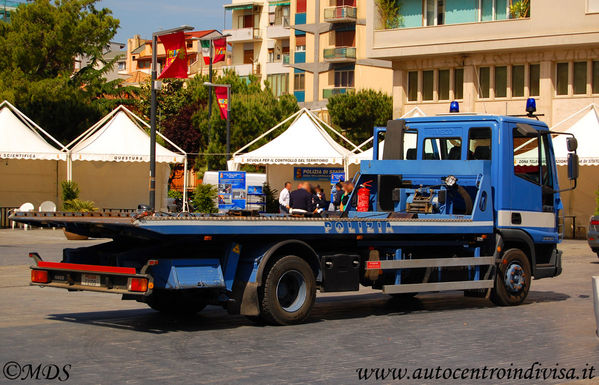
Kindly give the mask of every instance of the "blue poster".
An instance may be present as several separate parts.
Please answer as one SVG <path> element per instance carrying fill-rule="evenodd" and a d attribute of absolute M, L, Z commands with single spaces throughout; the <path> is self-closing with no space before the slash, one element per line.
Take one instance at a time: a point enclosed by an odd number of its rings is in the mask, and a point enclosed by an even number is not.
<path fill-rule="evenodd" d="M 342 182 L 345 181 L 345 173 L 343 172 L 333 172 L 330 174 L 331 192 L 330 197 L 330 201 L 333 202 L 334 200 L 336 191 L 335 186 L 338 182 Z"/>
<path fill-rule="evenodd" d="M 263 195 L 263 186 L 248 186 L 248 194 L 251 195 Z"/>
<path fill-rule="evenodd" d="M 341 168 L 310 167 L 294 167 L 294 180 L 329 180 L 331 174 L 337 172 L 343 174 L 343 169 Z"/>
<path fill-rule="evenodd" d="M 237 210 L 246 208 L 246 173 L 244 172 L 219 171 L 218 182 L 218 206 L 219 210 Z"/>

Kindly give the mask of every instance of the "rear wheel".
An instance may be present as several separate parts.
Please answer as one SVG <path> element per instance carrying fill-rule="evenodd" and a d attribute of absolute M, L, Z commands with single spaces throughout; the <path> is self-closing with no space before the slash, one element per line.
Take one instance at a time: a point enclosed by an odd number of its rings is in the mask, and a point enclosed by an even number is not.
<path fill-rule="evenodd" d="M 491 298 L 494 303 L 501 306 L 511 306 L 521 304 L 527 296 L 530 288 L 531 280 L 531 269 L 529 259 L 521 249 L 513 248 L 506 251 L 498 268 L 492 293 Z"/>
<path fill-rule="evenodd" d="M 280 325 L 284 325 L 300 323 L 308 317 L 315 301 L 316 293 L 316 284 L 314 274 L 308 263 L 300 257 L 290 255 L 282 258 L 275 262 L 267 273 L 261 300 L 261 318 L 268 323 Z"/>
<path fill-rule="evenodd" d="M 162 313 L 172 315 L 192 315 L 199 312 L 205 308 L 208 302 L 201 296 L 196 293 L 162 291 L 158 291 L 151 294 L 146 302 L 151 308 Z"/>

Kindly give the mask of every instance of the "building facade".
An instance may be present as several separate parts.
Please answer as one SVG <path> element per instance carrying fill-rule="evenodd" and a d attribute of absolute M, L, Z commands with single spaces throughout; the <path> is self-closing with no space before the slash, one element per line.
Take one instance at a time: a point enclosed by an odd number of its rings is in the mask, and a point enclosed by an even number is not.
<path fill-rule="evenodd" d="M 126 57 L 125 44 L 111 41 L 107 45 L 103 51 L 103 60 L 109 62 L 116 59 L 116 60 L 111 69 L 106 71 L 103 76 L 108 81 L 119 79 L 125 79 L 129 77 L 126 65 Z M 74 71 L 78 71 L 86 66 L 90 64 L 90 58 L 83 55 L 77 55 L 74 60 Z M 95 67 L 98 71 L 106 66 L 102 63 L 98 62 Z"/>
<path fill-rule="evenodd" d="M 232 68 L 242 76 L 253 74 L 260 77 L 262 81 L 268 81 L 276 95 L 287 93 L 294 94 L 300 104 L 311 109 L 325 109 L 329 96 L 366 88 L 391 93 L 392 75 L 391 65 L 389 61 L 366 58 L 366 9 L 368 4 L 366 0 L 258 0 L 254 1 L 234 0 L 231 4 L 225 5 L 225 11 L 231 11 L 232 28 L 223 32 L 230 34 L 228 41 L 232 48 Z"/>
<path fill-rule="evenodd" d="M 462 112 L 472 112 L 496 114 L 523 114 L 527 97 L 536 98 L 538 113 L 544 114 L 543 120 L 551 126 L 591 103 L 599 103 L 599 0 L 533 0 L 522 2 L 529 7 L 517 10 L 510 0 L 402 0 L 399 17 L 392 20 L 382 20 L 374 0 L 368 0 L 366 50 L 369 58 L 387 60 L 392 64 L 394 117 L 398 117 L 417 106 L 427 114 L 447 113 L 452 99 L 460 102 Z"/>

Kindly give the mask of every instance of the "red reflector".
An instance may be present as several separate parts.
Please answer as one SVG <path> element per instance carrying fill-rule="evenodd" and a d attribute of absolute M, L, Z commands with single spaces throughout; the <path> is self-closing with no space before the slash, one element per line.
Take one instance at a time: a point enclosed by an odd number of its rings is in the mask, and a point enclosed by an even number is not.
<path fill-rule="evenodd" d="M 146 292 L 148 289 L 148 280 L 145 278 L 129 278 L 128 286 L 128 290 L 130 291 L 141 292 Z"/>
<path fill-rule="evenodd" d="M 368 261 L 367 264 L 366 268 L 369 269 L 380 269 L 381 267 L 381 262 L 379 261 Z"/>
<path fill-rule="evenodd" d="M 38 283 L 48 283 L 49 281 L 48 276 L 48 272 L 44 270 L 31 270 L 31 282 Z"/>
<path fill-rule="evenodd" d="M 591 220 L 590 224 L 593 225 L 599 225 L 599 220 Z"/>

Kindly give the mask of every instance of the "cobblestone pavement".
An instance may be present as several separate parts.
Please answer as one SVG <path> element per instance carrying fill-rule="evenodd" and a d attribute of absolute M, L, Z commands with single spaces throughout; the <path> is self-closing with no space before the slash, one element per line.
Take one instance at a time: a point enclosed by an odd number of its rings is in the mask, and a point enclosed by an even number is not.
<path fill-rule="evenodd" d="M 354 295 L 320 295 L 312 317 L 306 324 L 287 327 L 256 326 L 241 316 L 230 316 L 220 308 L 211 307 L 194 317 L 183 319 L 165 317 L 136 302 L 122 301 L 115 295 L 75 292 L 28 286 L 29 275 L 27 253 L 38 250 L 46 259 L 58 261 L 61 248 L 95 243 L 99 241 L 66 241 L 59 230 L 0 230 L 0 365 L 11 374 L 11 360 L 22 366 L 70 365 L 67 383 L 82 384 L 249 384 L 391 384 L 396 383 L 429 384 L 443 383 L 534 384 L 596 384 L 599 377 L 587 381 L 553 380 L 429 380 L 359 380 L 357 370 L 361 368 L 406 368 L 411 374 L 419 368 L 459 370 L 465 368 L 528 368 L 537 361 L 541 368 L 577 368 L 577 376 L 594 365 L 596 375 L 599 370 L 599 340 L 594 335 L 595 326 L 590 277 L 599 274 L 599 260 L 582 241 L 564 241 L 564 272 L 560 277 L 535 281 L 526 303 L 517 307 L 496 307 L 485 299 L 467 298 L 460 293 L 426 294 L 406 303 L 396 303 L 383 294 L 365 289 Z M 4 371 L 0 376 L 0 383 L 24 383 L 28 381 L 8 381 Z M 35 383 L 58 383 L 63 374 L 53 381 Z"/>

